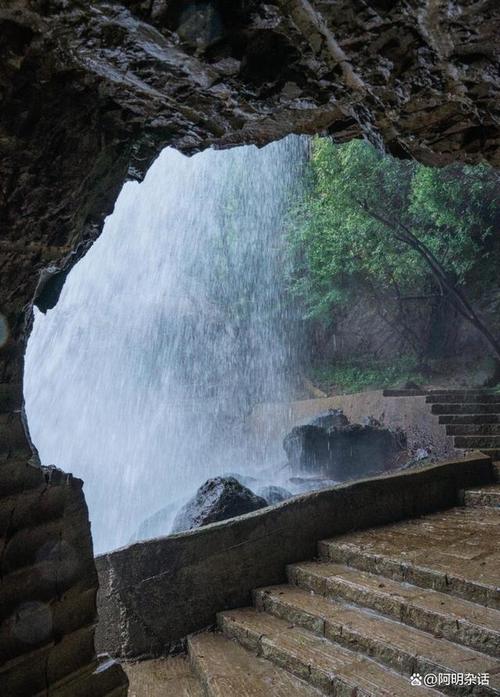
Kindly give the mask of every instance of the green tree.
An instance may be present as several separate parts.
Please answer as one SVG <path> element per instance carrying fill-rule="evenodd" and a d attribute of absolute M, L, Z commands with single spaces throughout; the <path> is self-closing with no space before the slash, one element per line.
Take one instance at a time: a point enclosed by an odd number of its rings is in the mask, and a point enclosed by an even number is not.
<path fill-rule="evenodd" d="M 307 191 L 298 209 L 294 211 L 290 237 L 293 261 L 292 288 L 303 300 L 308 316 L 328 322 L 339 308 L 350 300 L 353 288 L 366 287 L 372 292 L 389 291 L 400 297 L 423 298 L 436 293 L 448 298 L 458 313 L 471 322 L 487 341 L 500 362 L 500 343 L 466 297 L 464 285 L 485 280 L 485 272 L 493 278 L 500 261 L 498 196 L 500 191 L 498 175 L 489 167 L 455 165 L 440 169 L 426 167 L 413 161 L 395 159 L 382 154 L 363 140 L 336 146 L 330 139 L 316 138 L 312 147 Z"/>

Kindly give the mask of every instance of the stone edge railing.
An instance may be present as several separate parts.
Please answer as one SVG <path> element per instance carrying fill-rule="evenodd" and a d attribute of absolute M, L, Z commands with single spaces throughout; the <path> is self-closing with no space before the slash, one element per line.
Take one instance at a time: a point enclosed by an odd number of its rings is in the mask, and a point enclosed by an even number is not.
<path fill-rule="evenodd" d="M 282 583 L 285 579 L 286 565 L 317 556 L 317 541 L 342 533 L 419 516 L 458 505 L 464 488 L 492 481 L 493 471 L 490 458 L 480 453 L 473 453 L 464 458 L 367 479 L 296 497 L 273 507 L 191 531 L 135 544 L 96 558 L 100 586 L 98 601 L 99 621 L 96 638 L 98 648 L 118 657 L 135 658 L 166 654 L 175 649 L 188 634 L 213 624 L 218 611 L 250 604 L 252 590 L 260 586 Z"/>

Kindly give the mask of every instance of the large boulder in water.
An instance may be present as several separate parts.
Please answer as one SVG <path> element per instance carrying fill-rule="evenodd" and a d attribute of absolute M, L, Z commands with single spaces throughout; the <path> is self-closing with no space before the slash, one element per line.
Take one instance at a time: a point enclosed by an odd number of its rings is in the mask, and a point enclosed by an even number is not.
<path fill-rule="evenodd" d="M 257 510 L 268 505 L 265 499 L 254 494 L 251 490 L 244 486 L 233 477 L 217 477 L 208 480 L 199 488 L 194 497 L 183 506 L 175 518 L 172 528 L 173 533 L 196 528 Z"/>
<path fill-rule="evenodd" d="M 341 481 L 379 472 L 393 468 L 395 460 L 402 450 L 405 440 L 403 434 L 386 429 L 372 423 L 366 425 L 350 424 L 341 411 L 333 410 L 317 417 L 307 424 L 295 427 L 285 438 L 283 444 L 292 470 L 297 473 L 305 473 Z"/>

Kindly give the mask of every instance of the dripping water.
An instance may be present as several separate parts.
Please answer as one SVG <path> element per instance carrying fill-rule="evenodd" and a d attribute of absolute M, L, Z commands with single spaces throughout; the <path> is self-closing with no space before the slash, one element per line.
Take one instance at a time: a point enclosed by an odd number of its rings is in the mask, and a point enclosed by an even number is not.
<path fill-rule="evenodd" d="M 254 476 L 263 484 L 279 483 L 283 459 L 281 444 L 270 432 L 253 433 L 247 424 L 254 405 L 268 401 L 288 401 L 293 395 L 297 371 L 297 320 L 287 298 L 283 272 L 286 264 L 284 220 L 296 194 L 306 151 L 305 139 L 290 137 L 259 150 L 252 146 L 223 151 L 209 150 L 188 158 L 167 147 L 153 164 L 142 183 L 126 183 L 99 239 L 70 273 L 57 306 L 45 314 L 36 311 L 25 364 L 25 400 L 30 432 L 43 464 L 54 464 L 84 479 L 96 554 L 114 549 L 137 537 L 143 521 L 161 509 L 160 524 L 146 534 L 166 534 L 176 511 L 208 477 L 230 472 Z"/>

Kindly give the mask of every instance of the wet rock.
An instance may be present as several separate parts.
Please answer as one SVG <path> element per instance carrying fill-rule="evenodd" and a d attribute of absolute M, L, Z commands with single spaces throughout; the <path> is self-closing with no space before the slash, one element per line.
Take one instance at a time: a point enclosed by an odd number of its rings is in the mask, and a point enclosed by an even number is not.
<path fill-rule="evenodd" d="M 269 505 L 273 505 L 280 502 L 285 500 L 291 497 L 292 493 L 282 487 L 270 485 L 270 486 L 263 487 L 257 490 L 257 495 L 265 499 Z"/>
<path fill-rule="evenodd" d="M 216 522 L 224 520 L 260 509 L 268 505 L 265 499 L 254 494 L 251 490 L 244 486 L 233 477 L 217 477 L 208 480 L 199 488 L 194 497 L 183 506 L 175 518 L 172 528 L 173 533 L 196 528 Z"/>
<path fill-rule="evenodd" d="M 259 482 L 256 478 L 248 475 L 244 475 L 237 473 L 229 472 L 231 473 L 224 473 L 223 476 L 225 478 L 233 478 L 237 480 L 241 485 L 250 489 L 255 490 L 255 485 Z"/>
<path fill-rule="evenodd" d="M 383 426 L 382 425 L 375 417 L 371 416 L 367 416 L 362 419 L 362 425 L 367 426 L 371 426 L 379 428 Z"/>
<path fill-rule="evenodd" d="M 318 415 L 310 421 L 310 425 L 324 429 L 329 431 L 347 426 L 349 421 L 342 411 L 338 409 L 331 409 Z"/>
<path fill-rule="evenodd" d="M 318 416 L 308 424 L 296 427 L 285 437 L 283 445 L 293 472 L 313 474 L 325 478 L 341 481 L 382 471 L 392 468 L 393 462 L 401 451 L 405 441 L 403 434 L 392 432 L 372 423 L 365 425 L 348 423 L 344 415 L 336 413 Z"/>

